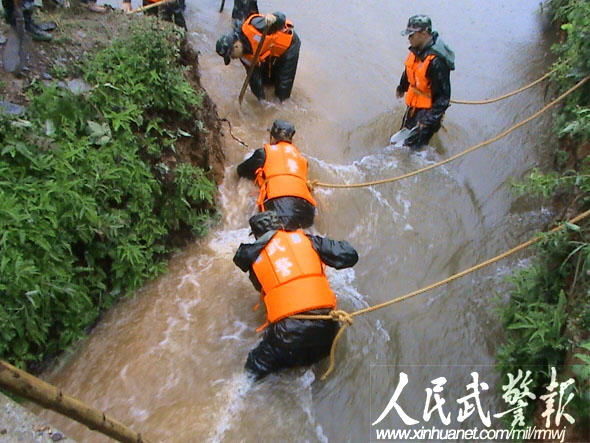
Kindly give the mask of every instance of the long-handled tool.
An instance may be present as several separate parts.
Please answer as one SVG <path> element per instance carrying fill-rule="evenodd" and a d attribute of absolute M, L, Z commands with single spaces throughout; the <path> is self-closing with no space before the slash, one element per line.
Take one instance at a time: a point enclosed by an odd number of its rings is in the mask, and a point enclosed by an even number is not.
<path fill-rule="evenodd" d="M 219 13 L 223 12 L 224 7 L 225 3 L 225 0 L 222 0 L 221 3 L 219 11 Z"/>
<path fill-rule="evenodd" d="M 145 11 L 158 6 L 162 6 L 162 5 L 175 2 L 177 0 L 161 0 L 161 1 L 144 6 L 128 12 L 129 14 L 141 12 Z"/>
<path fill-rule="evenodd" d="M 14 13 L 13 11 L 16 26 L 10 28 L 8 38 L 3 56 L 3 64 L 5 71 L 19 74 L 25 66 L 26 60 L 25 41 L 26 37 L 24 19 L 22 7 L 22 0 L 14 0 Z"/>
<path fill-rule="evenodd" d="M 405 127 L 409 112 L 410 112 L 411 108 L 407 107 L 403 117 L 401 125 L 400 130 L 391 136 L 390 141 L 390 145 L 393 145 L 395 147 L 403 147 L 405 140 L 415 133 L 418 129 L 418 125 L 417 125 L 410 129 Z"/>
<path fill-rule="evenodd" d="M 245 92 L 251 78 L 254 70 L 257 66 L 259 57 L 268 32 L 269 26 L 266 24 L 260 41 L 255 51 L 252 63 L 248 70 L 246 78 L 240 92 L 239 99 L 239 104 L 241 105 L 243 98 Z"/>

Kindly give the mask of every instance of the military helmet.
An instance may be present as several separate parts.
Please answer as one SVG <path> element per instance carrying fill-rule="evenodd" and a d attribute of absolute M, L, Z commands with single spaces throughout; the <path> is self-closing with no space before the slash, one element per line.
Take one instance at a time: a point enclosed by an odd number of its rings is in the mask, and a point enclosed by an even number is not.
<path fill-rule="evenodd" d="M 296 131 L 294 125 L 288 121 L 276 119 L 273 123 L 270 129 L 270 135 L 278 141 L 286 141 L 291 142 L 294 135 Z"/>
<path fill-rule="evenodd" d="M 410 34 L 421 31 L 426 30 L 431 33 L 432 29 L 432 23 L 431 19 L 426 15 L 421 14 L 415 15 L 410 17 L 408 21 L 407 26 L 405 30 L 401 32 L 402 37 Z"/>
<path fill-rule="evenodd" d="M 273 230 L 277 230 L 282 228 L 280 220 L 278 216 L 275 211 L 265 211 L 254 215 L 250 217 L 249 222 L 251 229 L 252 233 L 254 234 L 255 238 L 259 238 L 267 232 Z"/>

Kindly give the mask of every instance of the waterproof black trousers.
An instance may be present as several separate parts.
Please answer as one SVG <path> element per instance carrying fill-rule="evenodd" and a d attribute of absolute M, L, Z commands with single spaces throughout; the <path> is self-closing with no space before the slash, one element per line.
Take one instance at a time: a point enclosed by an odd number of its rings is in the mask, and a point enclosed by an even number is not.
<path fill-rule="evenodd" d="M 271 210 L 276 213 L 284 229 L 289 230 L 303 229 L 311 227 L 313 224 L 316 210 L 313 205 L 303 198 L 287 196 L 288 197 L 279 197 L 263 202 L 264 210 Z"/>
<path fill-rule="evenodd" d="M 2 0 L 2 3 L 4 11 L 4 16 L 6 23 L 12 26 L 15 26 L 16 22 L 14 6 L 14 0 Z M 32 22 L 32 17 L 34 6 L 34 0 L 24 0 L 22 3 L 22 10 L 25 23 L 28 27 Z"/>
<path fill-rule="evenodd" d="M 311 365 L 328 356 L 335 336 L 339 328 L 338 323 L 332 320 L 308 320 L 287 318 L 269 325 L 265 330 L 261 342 L 249 354 L 244 368 L 251 373 L 257 381 L 269 374 L 283 369 Z M 306 314 L 327 314 L 330 310 L 323 309 L 306 312 Z"/>
<path fill-rule="evenodd" d="M 274 86 L 274 92 L 281 102 L 289 98 L 291 94 L 296 74 L 301 43 L 298 35 L 294 33 L 291 45 L 281 57 L 270 57 L 254 69 L 249 85 L 252 92 L 258 99 L 265 99 L 265 95 L 264 86 Z M 247 72 L 249 67 L 244 65 Z"/>
<path fill-rule="evenodd" d="M 411 129 L 420 124 L 417 129 L 411 136 L 406 139 L 404 144 L 414 150 L 418 150 L 428 143 L 432 137 L 441 127 L 442 119 L 445 114 L 436 115 L 429 109 L 425 109 L 407 108 L 403 127 Z"/>

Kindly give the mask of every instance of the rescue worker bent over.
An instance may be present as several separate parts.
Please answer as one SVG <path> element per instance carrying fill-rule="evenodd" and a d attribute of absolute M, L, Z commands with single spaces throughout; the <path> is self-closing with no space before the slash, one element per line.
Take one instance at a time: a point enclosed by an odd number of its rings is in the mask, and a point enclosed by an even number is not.
<path fill-rule="evenodd" d="M 244 272 L 249 271 L 251 281 L 256 289 L 260 290 L 266 310 L 267 319 L 262 340 L 248 355 L 245 367 L 258 380 L 273 372 L 288 368 L 310 365 L 329 355 L 332 343 L 338 330 L 338 323 L 332 320 L 308 320 L 289 318 L 296 314 L 326 314 L 336 307 L 336 297 L 324 273 L 324 264 L 340 269 L 354 266 L 359 259 L 356 251 L 347 241 L 337 241 L 307 234 L 301 230 L 290 231 L 283 229 L 274 211 L 266 211 L 251 217 L 249 222 L 256 241 L 250 244 L 241 244 L 233 259 L 235 264 Z"/>
<path fill-rule="evenodd" d="M 260 211 L 269 210 L 275 211 L 279 218 L 280 223 L 287 229 L 307 228 L 311 226 L 314 221 L 316 202 L 307 186 L 307 174 L 308 168 L 307 161 L 301 154 L 297 147 L 291 143 L 296 129 L 291 123 L 281 120 L 275 120 L 270 130 L 270 143 L 257 150 L 237 167 L 237 172 L 240 177 L 254 180 L 260 189 L 257 204 Z"/>
<path fill-rule="evenodd" d="M 404 144 L 414 150 L 420 149 L 424 145 L 428 143 L 433 134 L 439 130 L 445 111 L 449 107 L 451 94 L 450 71 L 454 69 L 454 53 L 442 40 L 436 31 L 432 31 L 431 19 L 424 15 L 413 15 L 408 21 L 407 28 L 401 35 L 407 35 L 410 43 L 410 52 L 405 62 L 405 68 L 396 91 L 397 98 L 405 97 L 407 108 L 404 118 L 403 127 L 410 129 L 417 127 L 406 140 Z"/>
<path fill-rule="evenodd" d="M 224 58 L 225 66 L 233 59 L 239 58 L 247 71 L 254 61 L 254 54 L 262 37 L 264 30 L 268 30 L 255 68 L 249 82 L 250 88 L 254 95 L 260 100 L 265 99 L 264 85 L 273 85 L 275 94 L 281 102 L 290 97 L 295 77 L 301 43 L 292 23 L 288 21 L 283 13 L 277 12 L 268 15 L 252 14 L 242 23 L 238 23 L 234 31 L 219 38 L 216 43 L 216 52 Z"/>

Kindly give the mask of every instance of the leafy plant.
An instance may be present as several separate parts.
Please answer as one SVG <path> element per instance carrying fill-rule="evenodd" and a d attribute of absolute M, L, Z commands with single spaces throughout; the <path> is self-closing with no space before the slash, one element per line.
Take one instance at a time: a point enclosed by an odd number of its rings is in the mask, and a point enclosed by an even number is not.
<path fill-rule="evenodd" d="M 567 351 L 570 347 L 570 343 L 563 333 L 565 328 L 568 316 L 567 307 L 567 295 L 563 288 L 567 278 L 575 267 L 573 257 L 583 250 L 575 245 L 571 245 L 565 232 L 546 234 L 538 248 L 538 254 L 533 265 L 521 270 L 508 279 L 513 285 L 510 302 L 499 308 L 502 323 L 506 330 L 504 343 L 499 347 L 496 357 L 500 371 L 505 380 L 508 373 L 515 374 L 521 369 L 531 369 L 533 381 L 529 387 L 533 393 L 539 394 L 550 381 L 550 368 L 562 366 Z M 532 402 L 527 409 L 527 418 L 531 418 L 535 406 Z"/>
<path fill-rule="evenodd" d="M 64 65 L 60 63 L 53 63 L 50 67 L 49 72 L 51 76 L 57 79 L 63 79 L 67 77 L 68 75 L 68 68 Z"/>

